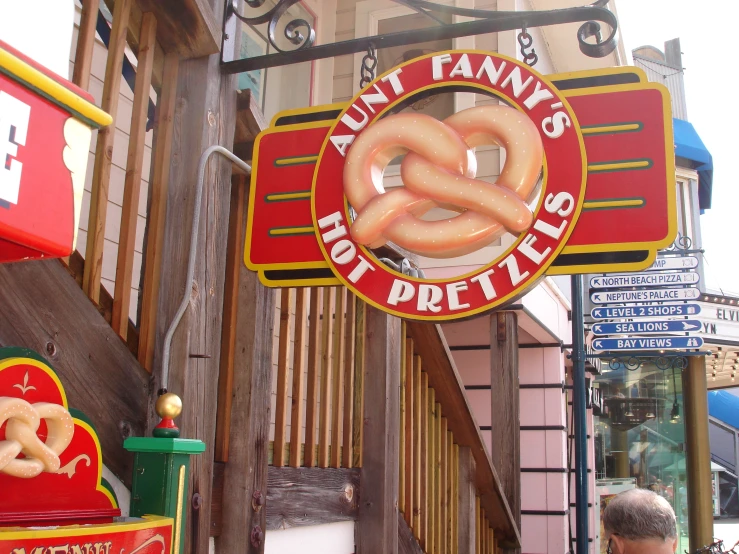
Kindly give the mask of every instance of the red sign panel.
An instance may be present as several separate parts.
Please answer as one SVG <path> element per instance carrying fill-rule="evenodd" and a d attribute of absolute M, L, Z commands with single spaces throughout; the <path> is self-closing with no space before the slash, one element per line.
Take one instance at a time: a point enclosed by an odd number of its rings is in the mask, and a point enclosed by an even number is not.
<path fill-rule="evenodd" d="M 92 128 L 108 124 L 111 119 L 91 103 L 92 96 L 57 77 L 0 42 L 0 158 L 4 162 L 0 167 L 0 262 L 69 255 L 73 250 L 77 232 Z"/>

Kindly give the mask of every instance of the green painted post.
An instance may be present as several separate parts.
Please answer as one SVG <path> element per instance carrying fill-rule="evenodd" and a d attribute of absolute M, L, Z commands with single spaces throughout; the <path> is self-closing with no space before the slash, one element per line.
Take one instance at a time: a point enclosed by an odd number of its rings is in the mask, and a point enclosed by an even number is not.
<path fill-rule="evenodd" d="M 190 456 L 202 453 L 205 449 L 205 443 L 199 440 L 178 438 L 179 431 L 171 420 L 181 412 L 181 401 L 174 394 L 168 393 L 159 398 L 157 405 L 157 412 L 163 419 L 154 431 L 154 437 L 131 437 L 125 440 L 123 448 L 135 454 L 130 507 L 130 516 L 159 515 L 174 518 L 173 543 L 173 553 L 183 554 L 184 544 L 182 537 L 182 531 L 185 527 L 187 512 L 186 496 L 190 462 Z"/>

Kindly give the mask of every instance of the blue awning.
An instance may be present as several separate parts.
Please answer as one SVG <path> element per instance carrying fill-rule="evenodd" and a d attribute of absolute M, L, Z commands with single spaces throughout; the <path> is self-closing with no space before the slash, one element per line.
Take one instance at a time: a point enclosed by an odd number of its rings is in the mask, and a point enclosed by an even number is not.
<path fill-rule="evenodd" d="M 705 146 L 691 123 L 678 119 L 673 119 L 675 150 L 675 155 L 693 162 L 693 169 L 697 170 L 699 177 L 699 206 L 702 211 L 711 207 L 713 166 L 711 154 Z"/>
<path fill-rule="evenodd" d="M 718 419 L 731 426 L 739 429 L 739 397 L 727 391 L 719 390 L 717 391 L 708 391 L 708 407 L 709 415 Z"/>

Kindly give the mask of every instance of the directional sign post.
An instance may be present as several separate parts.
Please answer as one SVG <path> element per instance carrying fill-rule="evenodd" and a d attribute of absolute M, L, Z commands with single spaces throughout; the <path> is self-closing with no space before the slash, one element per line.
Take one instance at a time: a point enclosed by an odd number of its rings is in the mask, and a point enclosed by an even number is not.
<path fill-rule="evenodd" d="M 629 287 L 654 287 L 684 285 L 693 285 L 699 282 L 699 274 L 694 272 L 672 273 L 664 273 L 652 272 L 641 274 L 626 274 L 599 276 L 590 279 L 590 287 L 595 289 Z"/>
<path fill-rule="evenodd" d="M 665 257 L 656 259 L 652 266 L 651 266 L 644 271 L 646 271 L 680 270 L 698 268 L 698 258 L 694 256 L 684 256 L 682 257 Z"/>
<path fill-rule="evenodd" d="M 593 350 L 601 352 L 604 351 L 630 351 L 655 350 L 659 351 L 664 350 L 687 350 L 699 348 L 703 346 L 703 339 L 698 337 L 680 336 L 659 336 L 657 337 L 610 338 L 593 340 L 592 345 Z"/>
<path fill-rule="evenodd" d="M 666 289 L 642 290 L 612 291 L 601 291 L 590 293 L 591 301 L 595 304 L 610 304 L 619 303 L 650 302 L 692 300 L 699 299 L 701 292 L 696 288 L 670 288 Z"/>
<path fill-rule="evenodd" d="M 689 303 L 684 304 L 641 305 L 613 307 L 596 307 L 591 310 L 591 314 L 592 318 L 597 320 L 668 317 L 691 316 L 696 315 L 701 313 L 701 308 L 699 304 Z"/>
<path fill-rule="evenodd" d="M 701 322 L 697 320 L 660 320 L 658 321 L 620 322 L 616 323 L 597 323 L 592 326 L 592 330 L 595 335 L 634 334 L 638 335 L 645 334 L 653 334 L 679 332 L 684 333 L 701 330 Z"/>

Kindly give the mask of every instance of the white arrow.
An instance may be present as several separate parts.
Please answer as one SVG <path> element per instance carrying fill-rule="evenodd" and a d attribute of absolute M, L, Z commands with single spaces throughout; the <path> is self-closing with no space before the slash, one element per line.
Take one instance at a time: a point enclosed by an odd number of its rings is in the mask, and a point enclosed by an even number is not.
<path fill-rule="evenodd" d="M 683 329 L 686 330 L 690 330 L 699 329 L 701 328 L 700 325 L 696 325 L 685 323 L 683 323 Z"/>
<path fill-rule="evenodd" d="M 597 309 L 593 311 L 594 318 L 595 317 L 600 318 L 601 316 L 601 310 L 599 309 Z"/>

